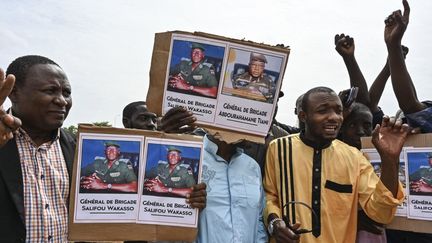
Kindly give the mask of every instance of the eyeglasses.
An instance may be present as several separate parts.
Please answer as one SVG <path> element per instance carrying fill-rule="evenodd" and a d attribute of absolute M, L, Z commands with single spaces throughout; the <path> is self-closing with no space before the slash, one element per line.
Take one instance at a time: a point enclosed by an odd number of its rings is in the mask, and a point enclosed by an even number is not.
<path fill-rule="evenodd" d="M 284 221 L 287 227 L 291 229 L 295 234 L 301 234 L 310 233 L 314 231 L 315 230 L 317 230 L 318 226 L 315 226 L 315 228 L 309 229 L 293 229 L 291 225 L 291 223 L 289 219 L 289 213 L 288 215 L 284 215 L 282 218 Z M 318 217 L 316 213 L 310 206 L 305 203 L 297 201 L 290 201 L 283 206 L 283 212 L 286 206 L 294 204 L 295 206 L 296 204 L 299 205 L 303 206 L 309 209 L 314 218 L 315 221 L 318 222 Z M 289 212 L 288 209 L 287 212 Z"/>

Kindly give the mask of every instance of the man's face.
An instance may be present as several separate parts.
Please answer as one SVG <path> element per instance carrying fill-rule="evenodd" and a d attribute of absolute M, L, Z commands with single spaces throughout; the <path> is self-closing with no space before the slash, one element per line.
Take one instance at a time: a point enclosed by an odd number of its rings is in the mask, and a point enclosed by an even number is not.
<path fill-rule="evenodd" d="M 261 77 L 261 76 L 263 73 L 265 65 L 265 63 L 260 61 L 253 60 L 249 65 L 249 71 L 250 75 L 254 77 L 255 78 Z"/>
<path fill-rule="evenodd" d="M 198 48 L 194 48 L 196 49 L 192 49 L 191 54 L 191 59 L 193 63 L 198 63 L 202 61 L 204 57 L 204 51 Z"/>
<path fill-rule="evenodd" d="M 155 113 L 149 112 L 146 106 L 147 105 L 141 105 L 137 107 L 136 106 L 136 110 L 132 115 L 130 119 L 130 127 L 127 128 L 131 128 L 147 130 L 156 130 L 156 119 L 157 117 Z"/>
<path fill-rule="evenodd" d="M 24 128 L 33 131 L 51 132 L 56 129 L 60 128 L 65 120 L 72 105 L 71 91 L 71 87 L 66 75 L 60 67 L 50 64 L 38 64 L 31 67 L 28 71 L 27 76 L 24 82 L 21 86 L 17 86 L 15 91 L 10 95 L 13 105 L 13 111 L 22 121 Z"/>
<path fill-rule="evenodd" d="M 118 147 L 114 146 L 108 146 L 105 148 L 105 152 L 106 158 L 107 160 L 112 161 L 117 160 L 120 155 L 120 149 Z"/>
<path fill-rule="evenodd" d="M 300 114 L 301 119 L 305 124 L 305 134 L 306 138 L 322 143 L 328 142 L 335 139 L 337 136 L 340 128 L 343 121 L 343 117 L 342 112 L 343 111 L 342 104 L 339 98 L 335 93 L 318 92 L 310 94 L 308 99 L 306 111 L 301 111 Z"/>
<path fill-rule="evenodd" d="M 370 111 L 362 109 L 360 109 L 350 115 L 343 123 L 341 130 L 341 139 L 346 143 L 359 149 L 361 149 L 361 142 L 360 138 L 366 136 L 371 136 L 372 132 L 372 115 Z"/>
<path fill-rule="evenodd" d="M 171 165 L 175 165 L 181 160 L 181 156 L 179 152 L 177 151 L 169 151 L 167 156 L 168 160 L 168 163 Z"/>

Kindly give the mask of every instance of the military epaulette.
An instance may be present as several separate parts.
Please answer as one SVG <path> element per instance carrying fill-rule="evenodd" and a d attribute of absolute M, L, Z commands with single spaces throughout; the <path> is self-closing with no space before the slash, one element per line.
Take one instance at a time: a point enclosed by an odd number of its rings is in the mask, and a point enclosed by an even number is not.
<path fill-rule="evenodd" d="M 159 160 L 158 163 L 159 164 L 164 164 L 164 165 L 168 164 L 168 162 L 163 160 Z"/>
<path fill-rule="evenodd" d="M 100 156 L 95 156 L 94 160 L 104 160 L 107 158 Z"/>
<path fill-rule="evenodd" d="M 190 165 L 189 164 L 185 164 L 183 163 L 178 166 L 183 167 L 185 168 L 188 169 L 190 168 Z"/>
<path fill-rule="evenodd" d="M 120 159 L 117 161 L 125 163 L 130 163 L 130 160 L 128 159 L 122 158 L 124 159 Z"/>
<path fill-rule="evenodd" d="M 213 64 L 208 62 L 203 62 L 202 64 L 205 66 L 209 67 L 207 68 L 212 68 L 213 66 Z"/>

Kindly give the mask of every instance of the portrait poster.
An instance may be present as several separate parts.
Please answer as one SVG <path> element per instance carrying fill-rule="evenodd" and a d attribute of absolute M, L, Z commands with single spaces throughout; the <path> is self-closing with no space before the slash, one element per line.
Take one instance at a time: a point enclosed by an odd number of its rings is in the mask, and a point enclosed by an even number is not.
<path fill-rule="evenodd" d="M 189 227 L 196 227 L 198 219 L 198 209 L 193 209 L 186 202 L 186 195 L 191 193 L 191 187 L 201 181 L 202 146 L 202 142 L 184 141 L 171 139 L 155 138 L 147 138 L 145 144 L 144 162 L 142 177 L 142 184 L 141 188 L 139 213 L 137 223 L 148 224 L 154 224 L 178 226 Z"/>
<path fill-rule="evenodd" d="M 156 34 L 152 61 L 150 85 L 147 96 L 148 106 L 153 112 L 164 114 L 171 108 L 179 106 L 185 107 L 195 115 L 198 123 L 205 127 L 216 128 L 234 131 L 261 137 L 265 137 L 271 125 L 290 49 L 220 37 L 214 38 L 210 35 L 200 35 L 172 32 Z M 164 71 L 161 63 L 167 63 Z M 170 42 L 166 43 L 168 35 Z M 169 55 L 164 55 L 166 50 Z"/>
<path fill-rule="evenodd" d="M 375 149 L 362 149 L 362 152 L 366 154 L 371 163 L 371 164 L 374 169 L 374 171 L 377 175 L 379 178 L 381 175 L 381 159 L 379 154 L 377 150 Z M 406 162 L 404 150 L 407 148 L 403 148 L 403 149 L 400 155 L 399 162 L 400 160 L 399 167 L 398 178 L 401 183 L 406 195 L 407 195 L 406 178 Z M 398 205 L 395 216 L 402 216 L 406 217 L 407 215 L 407 208 L 408 204 L 407 200 L 407 196 L 406 196 L 402 204 Z"/>
<path fill-rule="evenodd" d="M 144 136 L 104 134 L 80 133 L 79 137 L 78 158 L 78 168 L 76 181 L 75 210 L 74 221 L 78 223 L 90 223 L 129 222 L 135 222 L 138 211 L 138 184 L 139 172 L 141 167 L 144 142 Z"/>
<path fill-rule="evenodd" d="M 409 202 L 408 213 L 408 217 L 410 218 L 426 220 L 432 220 L 432 147 L 424 147 L 422 148 L 410 148 L 406 150 L 407 166 L 407 170 L 406 174 L 409 183 L 408 198 Z"/>

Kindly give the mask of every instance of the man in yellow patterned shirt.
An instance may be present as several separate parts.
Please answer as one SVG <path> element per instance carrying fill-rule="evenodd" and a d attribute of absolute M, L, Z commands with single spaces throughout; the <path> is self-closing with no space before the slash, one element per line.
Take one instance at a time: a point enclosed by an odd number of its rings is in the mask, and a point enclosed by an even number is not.
<path fill-rule="evenodd" d="M 268 147 L 264 183 L 266 194 L 266 209 L 264 215 L 273 242 L 311 242 L 355 242 L 357 227 L 357 213 L 359 204 L 369 217 L 378 222 L 385 224 L 389 223 L 393 218 L 397 205 L 401 203 L 404 197 L 402 188 L 398 180 L 398 173 L 399 155 L 408 132 L 408 126 L 385 118 L 382 125 L 376 127 L 373 133 L 373 142 L 382 159 L 382 174 L 380 179 L 376 176 L 371 165 L 358 149 L 351 147 L 336 139 L 343 120 L 342 113 L 343 109 L 341 101 L 334 91 L 325 87 L 318 87 L 308 91 L 304 96 L 299 117 L 301 121 L 305 123 L 305 129 L 301 133 L 280 138 L 272 141 Z"/>

